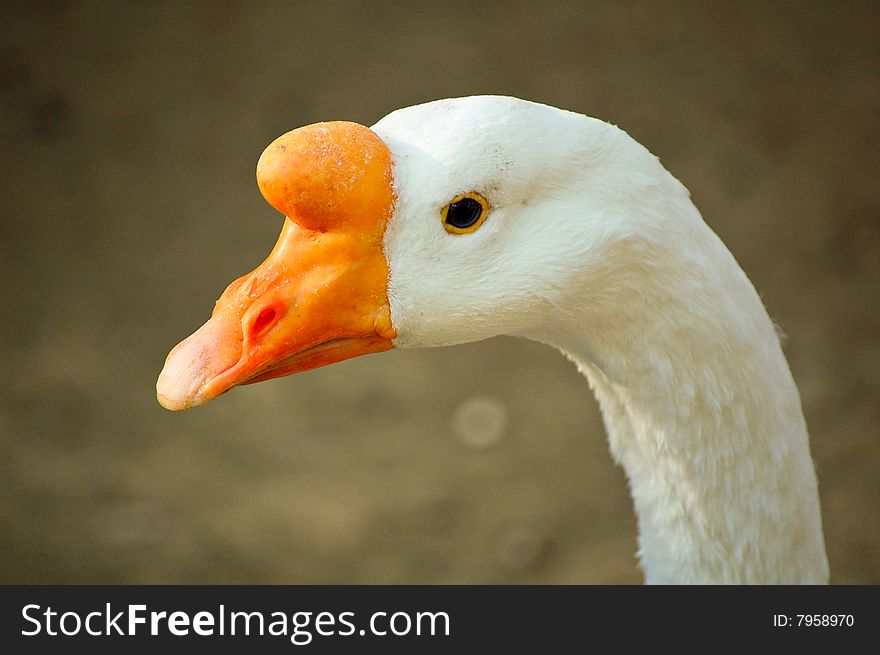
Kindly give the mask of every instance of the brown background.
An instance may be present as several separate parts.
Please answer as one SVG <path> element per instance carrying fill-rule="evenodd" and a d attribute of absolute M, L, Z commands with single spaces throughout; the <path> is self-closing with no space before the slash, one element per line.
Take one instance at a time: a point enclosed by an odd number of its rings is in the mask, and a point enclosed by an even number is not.
<path fill-rule="evenodd" d="M 154 401 L 154 382 L 168 349 L 208 317 L 214 300 L 229 281 L 257 264 L 273 245 L 281 220 L 259 196 L 252 174 L 261 149 L 280 132 L 317 120 L 350 119 L 369 124 L 395 108 L 441 97 L 482 93 L 509 93 L 609 119 L 649 147 L 688 186 L 710 225 L 726 240 L 787 334 L 786 351 L 801 389 L 819 473 L 833 582 L 880 583 L 880 193 L 879 5 L 875 2 L 679 3 L 236 3 L 4 3 L 0 7 L 0 165 L 2 169 L 0 471 L 0 582 L 429 582 L 638 582 L 634 520 L 623 474 L 611 463 L 597 407 L 572 365 L 547 347 L 506 338 L 446 350 L 393 352 L 234 391 L 206 407 L 182 414 L 166 413 Z M 477 439 L 493 420 L 501 432 L 493 448 L 475 448 L 459 424 L 469 413 Z"/>

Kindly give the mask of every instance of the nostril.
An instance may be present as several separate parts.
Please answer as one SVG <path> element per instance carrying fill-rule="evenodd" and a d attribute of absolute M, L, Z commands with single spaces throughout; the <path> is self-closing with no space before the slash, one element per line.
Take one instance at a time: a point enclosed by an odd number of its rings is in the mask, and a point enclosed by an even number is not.
<path fill-rule="evenodd" d="M 274 322 L 276 315 L 275 309 L 268 307 L 260 311 L 260 312 L 253 324 L 251 330 L 253 336 L 256 336 L 260 334 Z"/>

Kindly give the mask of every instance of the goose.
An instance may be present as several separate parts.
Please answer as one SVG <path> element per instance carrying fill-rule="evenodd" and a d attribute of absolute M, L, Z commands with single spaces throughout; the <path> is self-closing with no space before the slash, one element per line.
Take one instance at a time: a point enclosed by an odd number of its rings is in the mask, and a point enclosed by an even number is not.
<path fill-rule="evenodd" d="M 625 470 L 638 522 L 638 559 L 647 583 L 704 584 L 827 583 L 828 573 L 816 477 L 799 395 L 775 328 L 752 284 L 727 248 L 703 220 L 685 187 L 644 147 L 615 125 L 572 112 L 508 96 L 475 96 L 434 101 L 394 111 L 370 127 L 340 120 L 297 128 L 273 141 L 259 158 L 256 181 L 265 199 L 286 218 L 276 245 L 261 266 L 231 283 L 216 303 L 209 321 L 170 351 L 157 382 L 157 398 L 166 409 L 179 410 L 203 404 L 234 387 L 320 367 L 352 357 L 397 348 L 449 346 L 508 334 L 553 345 L 576 364 L 599 402 L 613 459 Z"/>

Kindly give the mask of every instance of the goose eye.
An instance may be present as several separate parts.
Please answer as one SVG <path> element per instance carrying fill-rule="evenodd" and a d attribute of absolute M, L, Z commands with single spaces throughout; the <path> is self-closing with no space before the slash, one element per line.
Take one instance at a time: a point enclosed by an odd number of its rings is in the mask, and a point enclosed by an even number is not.
<path fill-rule="evenodd" d="M 441 212 L 445 230 L 452 234 L 470 233 L 478 229 L 485 219 L 489 208 L 488 201 L 475 191 L 455 197 Z"/>

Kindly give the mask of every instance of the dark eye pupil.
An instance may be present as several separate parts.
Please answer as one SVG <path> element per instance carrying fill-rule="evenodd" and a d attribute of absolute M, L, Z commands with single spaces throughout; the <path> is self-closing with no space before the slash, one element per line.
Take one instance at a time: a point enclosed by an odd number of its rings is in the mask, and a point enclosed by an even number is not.
<path fill-rule="evenodd" d="M 447 211 L 446 220 L 447 224 L 460 229 L 468 228 L 476 223 L 479 219 L 483 209 L 481 204 L 472 198 L 464 198 L 454 203 L 451 203 Z"/>

